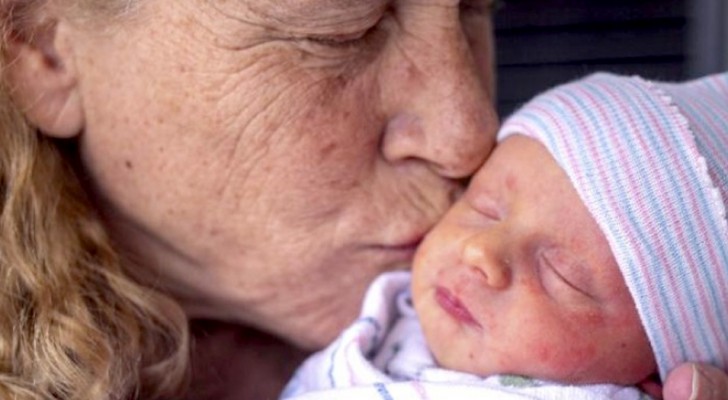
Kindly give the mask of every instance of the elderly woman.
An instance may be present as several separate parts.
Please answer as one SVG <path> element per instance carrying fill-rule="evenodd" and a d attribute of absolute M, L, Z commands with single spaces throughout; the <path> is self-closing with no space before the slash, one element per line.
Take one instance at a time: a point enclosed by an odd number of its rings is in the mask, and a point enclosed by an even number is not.
<path fill-rule="evenodd" d="M 418 241 L 459 194 L 463 182 L 489 154 L 497 124 L 494 112 L 490 0 L 0 0 L 2 34 L 2 88 L 0 92 L 0 319 L 0 397 L 18 399 L 64 399 L 273 398 L 303 354 L 326 344 L 355 314 L 365 287 L 379 272 L 407 267 Z M 728 377 L 710 368 L 685 366 L 677 369 L 666 385 L 681 400 L 696 388 L 704 400 L 710 390 L 726 399 Z"/>

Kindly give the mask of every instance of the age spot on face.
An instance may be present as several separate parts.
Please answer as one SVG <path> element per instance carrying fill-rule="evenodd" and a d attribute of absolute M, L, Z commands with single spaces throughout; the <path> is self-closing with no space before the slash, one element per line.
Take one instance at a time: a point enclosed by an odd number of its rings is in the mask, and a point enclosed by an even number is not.
<path fill-rule="evenodd" d="M 337 143 L 333 142 L 326 145 L 319 150 L 319 159 L 327 159 L 339 146 Z"/>

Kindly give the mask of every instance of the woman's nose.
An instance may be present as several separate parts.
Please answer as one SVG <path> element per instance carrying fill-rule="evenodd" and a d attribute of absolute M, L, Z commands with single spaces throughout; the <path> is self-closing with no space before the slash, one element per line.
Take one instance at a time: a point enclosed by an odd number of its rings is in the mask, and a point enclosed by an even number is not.
<path fill-rule="evenodd" d="M 493 234 L 487 233 L 479 233 L 469 238 L 464 241 L 461 250 L 461 260 L 465 265 L 475 268 L 483 274 L 487 283 L 491 288 L 502 290 L 509 286 L 511 278 L 511 262 L 504 250 L 504 246 L 500 243 L 502 239 Z"/>
<path fill-rule="evenodd" d="M 379 78 L 383 97 L 384 114 L 389 118 L 383 133 L 382 151 L 386 159 L 392 162 L 414 159 L 424 161 L 437 173 L 448 178 L 460 178 L 469 176 L 480 166 L 492 149 L 498 122 L 489 93 L 492 92 L 489 67 L 477 66 L 473 52 L 461 29 L 447 29 L 433 22 L 431 28 L 421 28 L 422 33 L 411 32 L 400 40 L 400 44 L 387 50 Z"/>

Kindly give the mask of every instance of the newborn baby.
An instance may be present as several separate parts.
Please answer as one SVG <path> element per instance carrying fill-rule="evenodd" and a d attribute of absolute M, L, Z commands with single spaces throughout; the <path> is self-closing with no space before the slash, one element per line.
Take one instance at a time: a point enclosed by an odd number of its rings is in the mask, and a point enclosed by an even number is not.
<path fill-rule="evenodd" d="M 531 101 L 503 124 L 496 149 L 472 180 L 466 192 L 428 235 L 417 251 L 411 282 L 407 273 L 382 275 L 371 287 L 359 318 L 335 343 L 306 362 L 289 385 L 283 397 L 309 393 L 307 398 L 498 398 L 642 398 L 644 393 L 660 396 L 659 380 L 670 370 L 684 361 L 698 361 L 728 367 L 728 312 L 728 225 L 724 214 L 728 172 L 728 72 L 683 84 L 660 84 L 602 73 L 552 90 Z"/>

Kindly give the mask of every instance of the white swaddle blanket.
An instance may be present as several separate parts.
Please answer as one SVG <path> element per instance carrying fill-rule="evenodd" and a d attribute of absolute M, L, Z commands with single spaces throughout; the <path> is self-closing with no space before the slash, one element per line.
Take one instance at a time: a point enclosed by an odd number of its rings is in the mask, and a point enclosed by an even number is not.
<path fill-rule="evenodd" d="M 411 304 L 411 297 L 409 292 L 410 274 L 405 271 L 383 274 L 370 286 L 364 301 L 360 317 L 340 335 L 338 339 L 326 348 L 310 357 L 298 370 L 283 392 L 281 399 L 312 400 L 345 399 L 357 400 L 454 399 L 560 399 L 612 399 L 623 400 L 650 399 L 636 388 L 604 384 L 594 385 L 570 386 L 510 375 L 500 375 L 484 378 L 469 374 L 439 368 L 430 353 Z"/>

